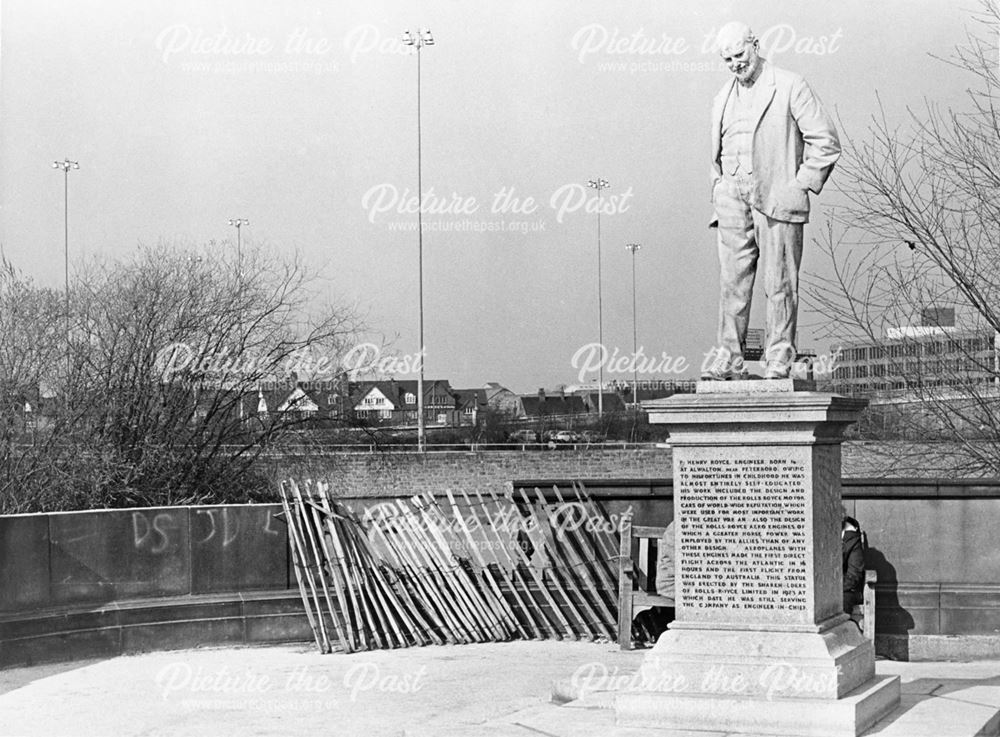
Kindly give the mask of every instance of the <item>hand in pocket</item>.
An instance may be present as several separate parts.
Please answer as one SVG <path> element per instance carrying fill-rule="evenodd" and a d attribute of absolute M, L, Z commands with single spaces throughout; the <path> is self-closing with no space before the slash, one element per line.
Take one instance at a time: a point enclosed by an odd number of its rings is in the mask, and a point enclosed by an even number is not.
<path fill-rule="evenodd" d="M 795 180 L 780 186 L 778 190 L 776 199 L 781 209 L 788 212 L 807 212 L 809 208 L 808 194 L 808 190 L 801 185 Z"/>

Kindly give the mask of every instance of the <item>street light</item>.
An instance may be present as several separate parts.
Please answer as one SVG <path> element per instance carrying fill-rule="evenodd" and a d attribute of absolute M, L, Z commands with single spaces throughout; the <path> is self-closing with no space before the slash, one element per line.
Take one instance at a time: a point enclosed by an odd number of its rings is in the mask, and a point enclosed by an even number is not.
<path fill-rule="evenodd" d="M 68 175 L 71 169 L 79 170 L 79 163 L 67 158 L 62 161 L 53 161 L 52 168 L 64 170 L 64 253 L 65 303 L 66 338 L 66 356 L 67 380 L 65 398 L 68 407 L 69 399 L 69 385 L 71 369 L 70 354 L 71 349 L 70 320 L 69 275 L 68 220 Z"/>
<path fill-rule="evenodd" d="M 402 41 L 405 45 L 414 47 L 416 51 L 417 81 L 417 153 L 418 205 L 418 287 L 419 309 L 419 363 L 417 407 L 418 413 L 418 451 L 425 452 L 424 375 L 425 345 L 424 340 L 423 289 L 422 201 L 422 193 L 421 100 L 421 78 L 420 51 L 423 46 L 433 46 L 435 42 L 429 29 L 418 29 L 414 35 L 408 30 L 403 32 Z"/>
<path fill-rule="evenodd" d="M 598 300 L 599 322 L 599 342 L 601 353 L 601 360 L 599 367 L 598 415 L 603 417 L 603 365 L 604 361 L 603 326 L 602 285 L 601 240 L 601 191 L 610 186 L 608 181 L 602 178 L 595 179 L 588 180 L 587 186 L 596 189 L 598 198 L 597 219 L 597 248 L 598 270 Z"/>
<path fill-rule="evenodd" d="M 249 225 L 249 220 L 245 218 L 232 218 L 228 220 L 228 224 L 236 228 L 237 232 L 237 251 L 236 274 L 236 281 L 239 289 L 243 286 L 242 263 L 241 238 L 241 229 L 243 225 Z M 237 325 L 238 339 L 242 345 L 246 342 L 243 333 L 242 311 L 237 314 Z M 238 415 L 241 422 L 244 420 L 244 411 L 242 394 L 239 399 Z M 243 297 L 241 288 L 239 298 Z"/>
<path fill-rule="evenodd" d="M 632 269 L 633 325 L 633 369 L 634 373 L 633 380 L 633 403 L 638 406 L 637 385 L 637 341 L 636 298 L 636 283 L 635 254 L 641 248 L 641 244 L 633 243 L 629 243 L 624 247 L 632 253 Z"/>
<path fill-rule="evenodd" d="M 249 220 L 245 218 L 233 218 L 228 220 L 228 224 L 235 227 L 237 230 L 237 272 L 239 273 L 241 266 L 241 227 L 244 225 L 249 225 Z"/>

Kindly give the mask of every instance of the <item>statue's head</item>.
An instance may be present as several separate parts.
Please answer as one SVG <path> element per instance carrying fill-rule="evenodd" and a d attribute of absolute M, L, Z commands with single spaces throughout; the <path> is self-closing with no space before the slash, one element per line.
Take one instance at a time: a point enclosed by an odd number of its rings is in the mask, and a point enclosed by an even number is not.
<path fill-rule="evenodd" d="M 720 55 L 727 66 L 740 82 L 746 83 L 755 78 L 761 63 L 761 58 L 759 54 L 759 42 L 748 25 L 741 22 L 730 22 L 723 26 L 717 35 L 716 42 Z"/>

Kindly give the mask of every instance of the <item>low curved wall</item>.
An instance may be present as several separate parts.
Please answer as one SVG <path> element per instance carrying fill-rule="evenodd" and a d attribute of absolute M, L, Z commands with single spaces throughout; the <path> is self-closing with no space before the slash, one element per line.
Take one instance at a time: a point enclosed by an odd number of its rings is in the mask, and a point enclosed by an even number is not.
<path fill-rule="evenodd" d="M 297 591 L 264 591 L 113 601 L 97 606 L 64 607 L 0 616 L 0 667 L 6 667 L 162 650 L 179 649 L 213 645 L 240 645 L 305 641 L 312 637 Z"/>
<path fill-rule="evenodd" d="M 290 578 L 285 524 L 275 517 L 281 505 L 222 505 L 218 506 L 154 508 L 4 516 L 0 520 L 0 613 L 42 608 L 93 605 L 122 600 L 289 588 Z"/>
<path fill-rule="evenodd" d="M 289 559 L 285 524 L 277 517 L 280 505 L 225 505 L 215 506 L 113 510 L 0 517 L 0 667 L 130 652 L 204 645 L 312 640 Z M 998 657 L 1000 653 L 1000 552 L 993 542 L 1000 520 L 1000 481 L 844 479 L 844 501 L 867 530 L 871 547 L 869 563 L 879 574 L 876 629 L 880 651 L 899 658 Z M 613 515 L 632 507 L 636 524 L 661 525 L 672 519 L 672 489 L 670 479 L 603 478 L 585 482 L 592 495 L 600 497 Z M 519 477 L 513 487 L 569 486 L 567 479 Z M 384 499 L 345 499 L 356 511 Z"/>
<path fill-rule="evenodd" d="M 292 591 L 285 524 L 274 517 L 281 505 L 230 505 L 218 506 L 117 510 L 0 516 L 0 667 L 207 644 L 291 641 L 311 638 L 297 590 Z"/>

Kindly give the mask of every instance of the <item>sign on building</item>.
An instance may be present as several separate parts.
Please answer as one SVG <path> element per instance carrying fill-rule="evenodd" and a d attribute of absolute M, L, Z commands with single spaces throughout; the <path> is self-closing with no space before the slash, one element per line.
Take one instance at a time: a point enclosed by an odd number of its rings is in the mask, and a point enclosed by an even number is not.
<path fill-rule="evenodd" d="M 921 325 L 927 327 L 955 327 L 955 307 L 948 307 L 946 308 L 924 308 L 921 313 Z"/>

